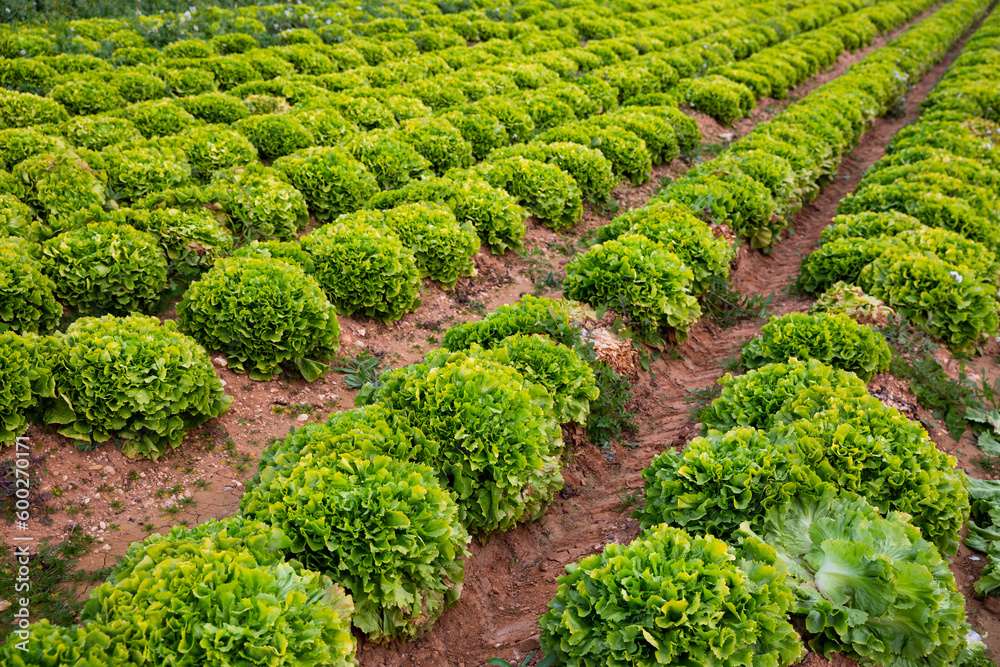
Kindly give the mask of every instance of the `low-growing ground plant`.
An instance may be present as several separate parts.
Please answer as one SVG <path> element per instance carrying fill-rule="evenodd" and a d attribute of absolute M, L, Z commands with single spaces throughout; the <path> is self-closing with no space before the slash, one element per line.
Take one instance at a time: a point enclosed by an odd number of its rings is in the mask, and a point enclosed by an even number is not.
<path fill-rule="evenodd" d="M 232 398 L 225 394 L 206 351 L 192 339 L 178 332 L 175 322 L 160 323 L 156 318 L 132 315 L 122 318 L 111 316 L 78 319 L 66 331 L 51 338 L 41 358 L 54 380 L 54 396 L 41 399 L 39 407 L 41 423 L 55 425 L 60 433 L 73 441 L 82 449 L 91 449 L 114 438 L 127 457 L 159 458 L 168 448 L 178 446 L 187 431 L 227 411 Z"/>
<path fill-rule="evenodd" d="M 891 353 L 883 337 L 866 325 L 859 324 L 846 315 L 827 314 L 807 315 L 799 313 L 791 313 L 780 317 L 773 317 L 762 329 L 759 337 L 752 339 L 742 348 L 741 359 L 746 368 L 757 368 L 768 363 L 786 360 L 793 357 L 800 359 L 817 359 L 831 366 L 856 373 L 862 380 L 869 381 L 874 374 L 887 370 L 891 359 Z"/>
<path fill-rule="evenodd" d="M 63 308 L 56 300 L 54 292 L 56 286 L 44 273 L 41 266 L 28 255 L 27 244 L 16 239 L 0 239 L 0 332 L 9 331 L 16 333 L 48 334 L 55 329 L 63 312 Z"/>
<path fill-rule="evenodd" d="M 780 565 L 765 565 L 744 555 L 713 536 L 693 536 L 679 529 L 663 525 L 652 528 L 627 545 L 607 544 L 602 551 L 569 565 L 557 581 L 559 586 L 540 622 L 542 651 L 564 664 L 681 664 L 692 661 L 733 667 L 766 659 L 769 665 L 784 666 L 798 661 L 804 650 L 786 615 L 795 605 L 795 599 L 785 582 L 786 572 Z M 639 640 L 619 641 L 622 636 L 643 637 Z"/>
<path fill-rule="evenodd" d="M 457 601 L 461 593 L 468 536 L 459 519 L 459 511 L 451 494 L 442 488 L 432 468 L 383 456 L 364 457 L 335 452 L 325 456 L 306 453 L 293 468 L 264 468 L 258 485 L 244 497 L 240 507 L 246 515 L 278 526 L 291 540 L 288 552 L 309 566 L 331 575 L 348 590 L 354 600 L 353 624 L 375 642 L 415 638 L 431 627 L 443 610 Z"/>
<path fill-rule="evenodd" d="M 591 408 L 591 403 L 599 397 L 600 393 L 596 385 L 594 372 L 585 359 L 573 349 L 558 343 L 546 336 L 517 334 L 503 339 L 492 350 L 482 352 L 483 356 L 513 367 L 528 381 L 543 386 L 553 399 L 555 416 L 559 424 L 575 423 L 586 425 Z M 470 353 L 476 357 L 480 352 L 474 348 Z"/>
<path fill-rule="evenodd" d="M 463 524 L 473 533 L 485 536 L 539 516 L 562 484 L 560 455 L 562 446 L 561 435 L 552 413 L 552 400 L 544 389 L 526 382 L 516 370 L 493 361 L 442 351 L 434 354 L 426 363 L 403 367 L 383 374 L 381 387 L 373 391 L 361 392 L 356 400 L 361 404 L 379 403 L 403 416 L 427 438 L 432 456 L 423 460 L 433 467 L 456 495 Z"/>
<path fill-rule="evenodd" d="M 696 299 L 690 293 L 693 274 L 666 246 L 640 235 L 632 234 L 597 245 L 567 264 L 563 289 L 567 298 L 585 302 L 592 306 L 608 308 L 625 316 L 641 336 L 654 341 L 662 335 L 671 334 L 679 342 L 685 339 L 688 331 L 701 316 L 701 310 Z"/>
<path fill-rule="evenodd" d="M 229 367 L 239 372 L 248 372 L 252 379 L 268 380 L 285 365 L 293 365 L 306 380 L 313 381 L 326 372 L 328 366 L 325 362 L 335 356 L 339 343 L 339 324 L 333 307 L 317 282 L 299 266 L 275 259 L 263 258 L 233 258 L 221 260 L 198 281 L 190 286 L 177 308 L 182 327 L 208 348 L 226 353 Z"/>
<path fill-rule="evenodd" d="M 769 511 L 760 530 L 742 526 L 744 552 L 750 557 L 777 566 L 782 563 L 789 569 L 788 583 L 795 588 L 796 605 L 792 613 L 804 616 L 811 649 L 825 656 L 841 651 L 878 665 L 909 661 L 919 664 L 954 664 L 966 649 L 969 627 L 965 619 L 965 600 L 958 591 L 953 574 L 934 546 L 925 541 L 906 513 L 890 512 L 884 517 L 863 499 L 837 496 L 829 487 L 820 497 L 795 498 Z"/>
<path fill-rule="evenodd" d="M 334 223 L 317 229 L 301 239 L 302 247 L 311 257 L 315 267 L 315 276 L 339 314 L 348 315 L 356 313 L 384 322 L 395 321 L 420 305 L 420 273 L 415 263 L 413 253 L 388 229 L 374 227 L 364 223 Z"/>
<path fill-rule="evenodd" d="M 126 314 L 134 311 L 147 312 L 158 304 L 167 285 L 167 260 L 156 238 L 127 225 L 119 225 L 113 222 L 98 222 L 69 231 L 43 243 L 38 254 L 39 265 L 54 284 L 54 291 L 61 301 L 82 311 L 101 311 L 116 314 Z"/>

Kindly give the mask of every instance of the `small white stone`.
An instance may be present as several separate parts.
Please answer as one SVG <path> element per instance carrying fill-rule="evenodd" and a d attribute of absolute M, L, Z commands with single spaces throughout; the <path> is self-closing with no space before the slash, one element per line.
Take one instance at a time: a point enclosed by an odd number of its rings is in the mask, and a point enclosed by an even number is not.
<path fill-rule="evenodd" d="M 110 475 L 108 476 L 115 474 L 115 470 L 112 466 L 108 465 L 110 466 L 105 466 L 102 471 L 104 475 Z"/>
<path fill-rule="evenodd" d="M 105 530 L 107 529 L 107 525 L 106 522 L 102 521 L 100 522 L 99 523 L 99 529 L 101 530 Z"/>
<path fill-rule="evenodd" d="M 300 422 L 305 422 L 309 420 L 309 415 L 307 414 L 301 414 L 295 419 Z"/>
<path fill-rule="evenodd" d="M 228 364 L 228 360 L 223 356 L 219 356 L 213 360 L 216 364 L 223 368 L 227 368 Z"/>

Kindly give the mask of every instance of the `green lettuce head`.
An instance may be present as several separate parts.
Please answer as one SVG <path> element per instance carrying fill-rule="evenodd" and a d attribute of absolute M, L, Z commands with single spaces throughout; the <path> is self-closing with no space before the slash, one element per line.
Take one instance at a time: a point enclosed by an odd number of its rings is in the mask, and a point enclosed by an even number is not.
<path fill-rule="evenodd" d="M 645 531 L 631 545 L 607 544 L 603 551 L 568 565 L 546 613 L 540 618 L 542 651 L 562 665 L 620 665 L 639 667 L 690 664 L 733 667 L 753 664 L 780 667 L 797 662 L 804 652 L 798 636 L 786 618 L 796 601 L 785 582 L 786 570 L 779 561 L 769 565 L 746 557 L 713 536 L 698 537 L 662 524 Z"/>

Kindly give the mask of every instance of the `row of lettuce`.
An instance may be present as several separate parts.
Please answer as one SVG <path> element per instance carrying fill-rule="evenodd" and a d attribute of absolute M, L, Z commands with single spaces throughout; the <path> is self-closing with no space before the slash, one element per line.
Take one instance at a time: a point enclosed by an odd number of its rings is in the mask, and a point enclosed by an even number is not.
<path fill-rule="evenodd" d="M 476 322 L 456 325 L 425 361 L 388 372 L 357 394 L 358 407 L 300 429 L 266 449 L 235 517 L 171 531 L 132 545 L 110 577 L 92 593 L 79 626 L 64 628 L 38 621 L 2 649 L 11 665 L 134 665 L 211 661 L 231 665 L 247 654 L 274 664 L 354 664 L 351 625 L 373 641 L 407 640 L 423 634 L 461 594 L 469 534 L 488 535 L 540 517 L 562 483 L 561 423 L 583 422 L 597 393 L 587 351 L 562 302 L 527 297 Z M 804 654 L 789 614 L 804 616 L 811 648 L 822 653 L 843 652 L 875 665 L 987 665 L 982 646 L 965 622 L 964 601 L 942 556 L 954 556 L 959 530 L 969 513 L 969 493 L 953 458 L 938 451 L 922 428 L 868 394 L 864 380 L 888 366 L 889 351 L 883 338 L 841 313 L 775 317 L 742 352 L 747 375 L 722 378 L 723 394 L 701 414 L 704 433 L 679 454 L 661 453 L 644 473 L 646 504 L 637 514 L 644 532 L 631 545 L 613 545 L 568 567 L 541 623 L 543 651 L 562 664 L 667 664 L 700 656 L 711 664 L 746 664 L 755 655 L 774 665 L 791 665 Z M 15 649 L 17 638 L 27 642 L 28 652 Z M 83 320 L 68 332 L 82 334 Z"/>
<path fill-rule="evenodd" d="M 881 335 L 842 313 L 854 311 L 869 315 L 890 310 L 858 289 L 841 282 L 825 293 L 809 313 L 774 318 L 742 350 L 740 363 L 753 371 L 721 379 L 722 394 L 700 414 L 703 433 L 680 453 L 664 452 L 644 471 L 646 505 L 635 513 L 644 532 L 630 545 L 612 544 L 568 567 L 541 623 L 541 649 L 558 664 L 671 664 L 707 658 L 707 664 L 792 664 L 803 656 L 789 613 L 802 616 L 811 649 L 827 657 L 838 651 L 869 665 L 990 665 L 980 637 L 967 625 L 963 598 L 944 558 L 954 556 L 973 501 L 967 544 L 991 556 L 976 590 L 983 595 L 999 588 L 1000 484 L 964 478 L 953 458 L 938 450 L 922 427 L 870 395 L 863 382 L 888 368 L 892 353 Z M 965 184 L 945 183 L 947 194 L 985 203 L 994 193 L 971 190 L 991 182 L 991 162 L 969 160 L 994 150 L 995 126 L 982 123 L 993 113 L 997 17 L 987 21 L 925 104 L 937 117 L 934 133 L 919 124 L 895 141 L 893 156 L 910 149 L 912 167 L 884 174 L 878 185 L 909 193 L 964 174 Z M 875 66 L 857 78 L 845 75 L 844 100 L 835 106 L 821 94 L 800 103 L 807 111 L 793 145 L 806 145 L 815 170 L 807 181 L 784 180 L 806 196 L 835 172 L 841 155 L 881 107 L 866 96 L 881 85 Z M 828 231 L 851 229 L 914 233 L 909 248 L 935 258 L 967 257 L 988 268 L 995 261 L 987 246 L 973 246 L 961 235 L 941 236 L 898 213 L 945 206 L 940 189 L 919 202 L 854 209 L 868 212 L 836 220 Z M 988 7 L 988 3 L 955 4 L 939 28 L 945 36 L 936 45 L 920 25 L 884 51 L 906 65 L 886 72 L 904 83 L 919 78 Z M 902 268 L 894 278 L 914 299 L 890 302 L 920 323 L 919 291 L 933 289 Z M 996 330 L 995 323 L 964 337 L 949 337 L 947 325 L 927 329 L 961 351 Z M 996 319 L 996 271 L 979 280 Z M 980 311 L 973 299 L 955 295 L 950 300 L 970 320 Z M 881 261 L 886 245 L 871 249 L 862 262 Z M 950 266 L 959 285 L 968 268 Z M 923 62 L 918 43 L 934 56 Z M 713 175 L 731 176 L 719 163 Z M 849 196 L 841 206 L 850 209 L 856 202 Z M 880 51 L 870 61 L 886 64 Z M 741 160 L 739 141 L 731 159 Z M 754 132 L 765 137 L 769 123 Z"/>
<path fill-rule="evenodd" d="M 0 244 L 8 276 L 6 307 L 0 311 L 13 332 L 4 337 L 11 356 L 47 355 L 59 360 L 37 378 L 11 367 L 10 396 L 5 406 L 4 440 L 23 432 L 29 421 L 53 425 L 85 449 L 117 437 L 127 455 L 157 457 L 167 448 L 179 444 L 186 429 L 220 414 L 228 404 L 205 358 L 198 362 L 201 346 L 226 353 L 230 367 L 264 380 L 283 368 L 295 369 L 310 381 L 323 373 L 339 342 L 338 313 L 360 313 L 381 320 L 396 319 L 419 304 L 419 277 L 427 274 L 449 283 L 472 268 L 469 258 L 476 245 L 475 234 L 446 207 L 419 200 L 440 197 L 471 206 L 476 200 L 470 191 L 443 179 L 417 182 L 396 191 L 383 192 L 385 207 L 354 212 L 305 236 L 301 242 L 253 242 L 237 250 L 234 257 L 215 262 L 203 243 L 191 244 L 170 233 L 194 220 L 210 220 L 219 207 L 206 208 L 198 198 L 191 209 L 129 208 L 84 211 L 83 216 L 102 215 L 108 220 L 64 232 L 35 246 L 17 238 Z M 689 207 L 664 199 L 623 215 L 599 232 L 600 243 L 568 264 L 564 292 L 568 298 L 621 311 L 647 339 L 667 334 L 679 340 L 701 315 L 697 299 L 717 279 L 726 277 L 733 248 L 713 234 Z M 37 339 L 55 328 L 62 309 L 46 290 L 52 275 L 86 305 L 121 312 L 153 307 L 170 273 L 194 277 L 211 263 L 215 265 L 188 289 L 177 308 L 180 328 L 198 341 L 186 338 L 171 324 L 154 337 L 145 331 L 154 325 L 140 317 L 86 320 L 64 333 Z M 933 29 L 942 29 L 953 42 L 957 35 L 956 22 L 971 22 L 983 5 L 970 1 L 949 5 L 911 30 L 888 50 L 895 55 L 915 39 L 925 45 L 905 60 L 915 72 L 925 68 L 924 60 L 942 52 Z M 100 348 L 106 340 L 136 341 L 144 337 L 171 350 L 148 386 L 120 387 L 103 383 L 102 376 L 118 365 L 145 379 L 143 354 L 110 361 L 86 352 Z M 729 154 L 710 162 L 703 179 L 686 179 L 696 187 L 714 179 L 736 178 L 763 187 L 741 171 L 718 169 Z M 249 194 L 231 199 L 233 211 L 253 197 L 255 178 L 270 179 L 258 167 L 230 175 Z M 878 52 L 858 65 L 867 72 L 884 60 Z M 178 401 L 179 387 L 201 387 L 197 395 Z M 154 229 L 166 247 L 165 258 L 156 241 L 138 230 Z M 794 117 L 814 98 L 810 96 L 787 112 Z M 779 164 L 782 158 L 735 152 Z M 796 148 L 769 137 L 771 144 Z M 64 358 L 47 348 L 65 350 Z M 781 125 L 784 114 L 769 125 Z M 725 191 L 724 180 L 715 189 Z"/>
<path fill-rule="evenodd" d="M 168 43 L 158 51 L 142 35 L 110 20 L 71 22 L 61 39 L 48 28 L 8 31 L 0 50 L 7 58 L 2 81 L 6 87 L 45 94 L 72 114 L 98 112 L 157 97 L 193 95 L 219 89 L 243 97 L 249 93 L 301 98 L 318 86 L 335 92 L 371 96 L 395 108 L 392 97 L 416 98 L 436 112 L 459 108 L 489 95 L 506 95 L 525 88 L 583 75 L 584 85 L 609 83 L 620 89 L 622 99 L 671 91 L 694 106 L 728 122 L 752 109 L 755 95 L 779 95 L 838 56 L 847 45 L 852 49 L 914 16 L 913 4 L 866 0 L 845 0 L 835 3 L 750 3 L 731 0 L 664 7 L 655 2 L 626 8 L 583 4 L 539 13 L 539 6 L 523 6 L 527 20 L 496 26 L 510 35 L 459 35 L 448 27 L 428 28 L 415 21 L 348 23 L 361 34 L 332 37 L 330 26 L 289 28 L 263 41 L 279 44 L 262 47 L 260 39 L 244 32 L 217 34 L 206 24 L 203 34 Z M 524 96 L 540 129 L 581 110 L 569 99 L 545 91 Z M 78 45 L 82 38 L 101 43 L 104 62 Z M 119 67 L 118 72 L 82 77 L 82 70 L 105 70 L 108 62 Z M 480 48 L 469 50 L 465 43 L 481 39 Z M 198 11 L 187 20 L 211 19 Z M 688 79 L 706 74 L 710 77 L 696 82 Z M 159 79 L 140 80 L 143 74 Z"/>
<path fill-rule="evenodd" d="M 870 168 L 854 192 L 842 200 L 837 216 L 823 232 L 821 247 L 803 260 L 799 286 L 808 293 L 829 295 L 853 289 L 855 298 L 890 307 L 959 351 L 971 352 L 984 335 L 995 335 L 998 327 L 998 234 L 995 222 L 1000 214 L 1000 158 L 996 144 L 1000 131 L 995 80 L 1000 70 L 1000 16 L 994 14 L 971 39 L 931 94 L 925 99 L 920 119 L 897 134 L 889 145 L 886 156 Z M 990 594 L 1000 588 L 1000 486 L 994 481 L 969 479 L 973 508 L 966 545 L 988 554 L 988 563 L 975 587 L 980 594 Z M 989 435 L 997 432 L 996 414 L 986 414 Z"/>
<path fill-rule="evenodd" d="M 858 286 L 959 351 L 971 351 L 987 335 L 996 335 L 1000 237 L 996 222 L 1000 217 L 1000 154 L 996 145 L 1000 130 L 995 81 L 1000 61 L 996 56 L 1000 38 L 1000 21 L 991 17 L 969 43 L 924 103 L 920 119 L 897 134 L 887 148 L 887 155 L 870 168 L 853 193 L 844 198 L 831 225 L 823 231 L 821 247 L 803 260 L 799 287 L 814 295 L 844 283 Z"/>
<path fill-rule="evenodd" d="M 420 305 L 419 278 L 428 277 L 447 287 L 474 271 L 473 256 L 483 241 L 496 253 L 521 246 L 526 209 L 555 228 L 571 226 L 582 213 L 581 198 L 602 202 L 621 177 L 648 178 L 648 163 L 672 159 L 680 149 L 691 151 L 700 141 L 696 123 L 672 106 L 631 106 L 555 127 L 552 140 L 500 147 L 472 170 L 469 143 L 443 118 L 413 118 L 399 128 L 394 113 L 377 114 L 394 127 L 366 132 L 333 109 L 325 92 L 283 112 L 227 117 L 228 108 L 281 112 L 283 107 L 217 93 L 179 98 L 179 102 L 139 102 L 141 124 L 112 115 L 77 117 L 63 123 L 4 130 L 0 160 L 11 172 L 0 172 L 0 221 L 11 236 L 0 253 L 25 259 L 5 264 L 7 292 L 0 319 L 9 331 L 45 334 L 55 330 L 65 305 L 82 312 L 155 312 L 241 241 L 274 239 L 237 250 L 234 255 L 292 260 L 316 280 L 303 279 L 296 267 L 243 261 L 219 266 L 184 300 L 181 323 L 205 345 L 234 356 L 234 367 L 264 379 L 287 362 L 311 380 L 322 370 L 315 362 L 335 351 L 337 326 L 333 311 L 392 321 Z M 559 92 L 588 101 L 588 114 L 615 105 L 623 90 L 606 85 L 611 98 L 586 96 L 600 85 L 562 82 L 524 90 Z M 234 129 L 213 124 L 185 128 L 183 100 L 209 102 L 207 114 L 223 111 L 207 120 L 235 122 Z M 491 105 L 497 116 L 470 113 L 496 124 L 504 117 L 526 137 L 534 121 L 518 106 Z M 707 246 L 715 270 L 725 265 L 725 252 L 696 228 L 697 242 Z M 251 328 L 239 320 L 258 299 L 270 304 Z M 336 220 L 292 244 L 311 213 L 321 221 Z M 698 318 L 696 305 L 670 319 L 678 331 Z M 301 111 L 312 125 L 285 132 Z M 705 270 L 696 266 L 695 293 L 704 288 Z M 746 13 L 740 20 L 757 21 L 771 9 Z M 728 24 L 726 19 L 703 20 L 703 30 Z M 790 21 L 789 33 L 809 27 L 808 20 Z M 262 292 L 264 278 L 286 290 Z M 276 330 L 296 332 L 283 342 L 275 341 Z M 896 13 L 904 18 L 920 7 L 912 3 Z M 277 158 L 271 167 L 257 164 L 261 155 Z M 333 145 L 295 149 L 317 141 Z"/>
<path fill-rule="evenodd" d="M 990 3 L 979 0 L 951 2 L 886 46 L 865 57 L 842 76 L 821 87 L 736 142 L 720 156 L 699 165 L 663 189 L 646 207 L 624 214 L 598 232 L 598 244 L 569 263 L 563 289 L 568 298 L 609 307 L 628 316 L 631 324 L 649 340 L 666 334 L 680 341 L 702 314 L 696 299 L 707 291 L 714 280 L 727 277 L 733 248 L 712 234 L 708 225 L 726 225 L 755 247 L 769 252 L 793 215 L 818 192 L 819 188 L 836 176 L 841 160 L 875 118 L 888 112 L 986 10 Z M 942 337 L 958 349 L 978 343 L 996 327 L 981 327 L 964 339 Z M 887 275 L 911 293 L 920 293 L 909 274 L 892 270 Z"/>
<path fill-rule="evenodd" d="M 358 409 L 332 415 L 327 423 L 307 425 L 264 451 L 258 474 L 247 485 L 238 517 L 170 531 L 133 545 L 106 582 L 93 591 L 78 627 L 62 628 L 41 620 L 24 632 L 27 651 L 16 650 L 17 634 L 1 650 L 10 665 L 82 665 L 99 658 L 102 665 L 192 664 L 240 664 L 243 659 L 272 665 L 355 664 L 351 624 L 373 641 L 409 640 L 423 633 L 461 594 L 469 534 L 488 535 L 540 517 L 561 486 L 562 446 L 560 423 L 583 423 L 598 392 L 586 350 L 562 303 L 530 296 L 483 319 L 449 329 L 445 342 L 456 350 L 435 350 L 424 362 L 391 371 L 358 395 Z M 173 333 L 151 318 L 132 316 L 128 332 L 147 326 L 134 340 L 112 339 L 115 318 L 79 320 L 63 337 L 79 343 L 67 356 L 97 357 L 115 345 L 132 346 L 132 356 L 180 348 L 179 339 L 152 346 L 148 340 Z M 170 359 L 159 369 L 178 399 L 196 401 L 198 377 L 177 378 Z M 80 372 L 113 385 L 113 374 L 127 369 L 111 365 Z M 37 368 L 54 356 L 51 350 L 22 365 Z M 196 361 L 211 374 L 207 355 L 201 349 Z M 152 382 L 145 400 L 162 401 Z M 135 395 L 117 400 L 144 404 Z M 154 367 L 148 358 L 136 362 Z"/>

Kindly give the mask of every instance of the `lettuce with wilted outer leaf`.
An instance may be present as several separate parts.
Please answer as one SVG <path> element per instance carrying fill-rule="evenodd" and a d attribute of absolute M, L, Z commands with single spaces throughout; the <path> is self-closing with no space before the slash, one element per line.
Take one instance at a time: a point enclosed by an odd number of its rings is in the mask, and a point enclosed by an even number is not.
<path fill-rule="evenodd" d="M 831 486 L 819 497 L 796 498 L 768 512 L 760 528 L 753 531 L 747 523 L 740 527 L 745 554 L 756 560 L 787 565 L 797 598 L 795 613 L 804 616 L 811 649 L 828 657 L 835 652 L 845 652 L 864 664 L 891 667 L 941 666 L 954 664 L 966 649 L 965 602 L 947 565 L 933 545 L 925 541 L 906 513 L 890 512 L 884 517 L 863 499 L 850 496 L 838 497 Z"/>
<path fill-rule="evenodd" d="M 603 551 L 568 565 L 545 615 L 540 618 L 542 650 L 558 664 L 582 666 L 615 665 L 626 667 L 652 667 L 658 665 L 701 665 L 713 667 L 783 667 L 799 660 L 804 650 L 786 615 L 796 602 L 785 582 L 787 571 L 781 563 L 765 564 L 747 557 L 714 536 L 698 537 L 662 524 L 643 533 L 631 545 L 608 544 Z"/>

